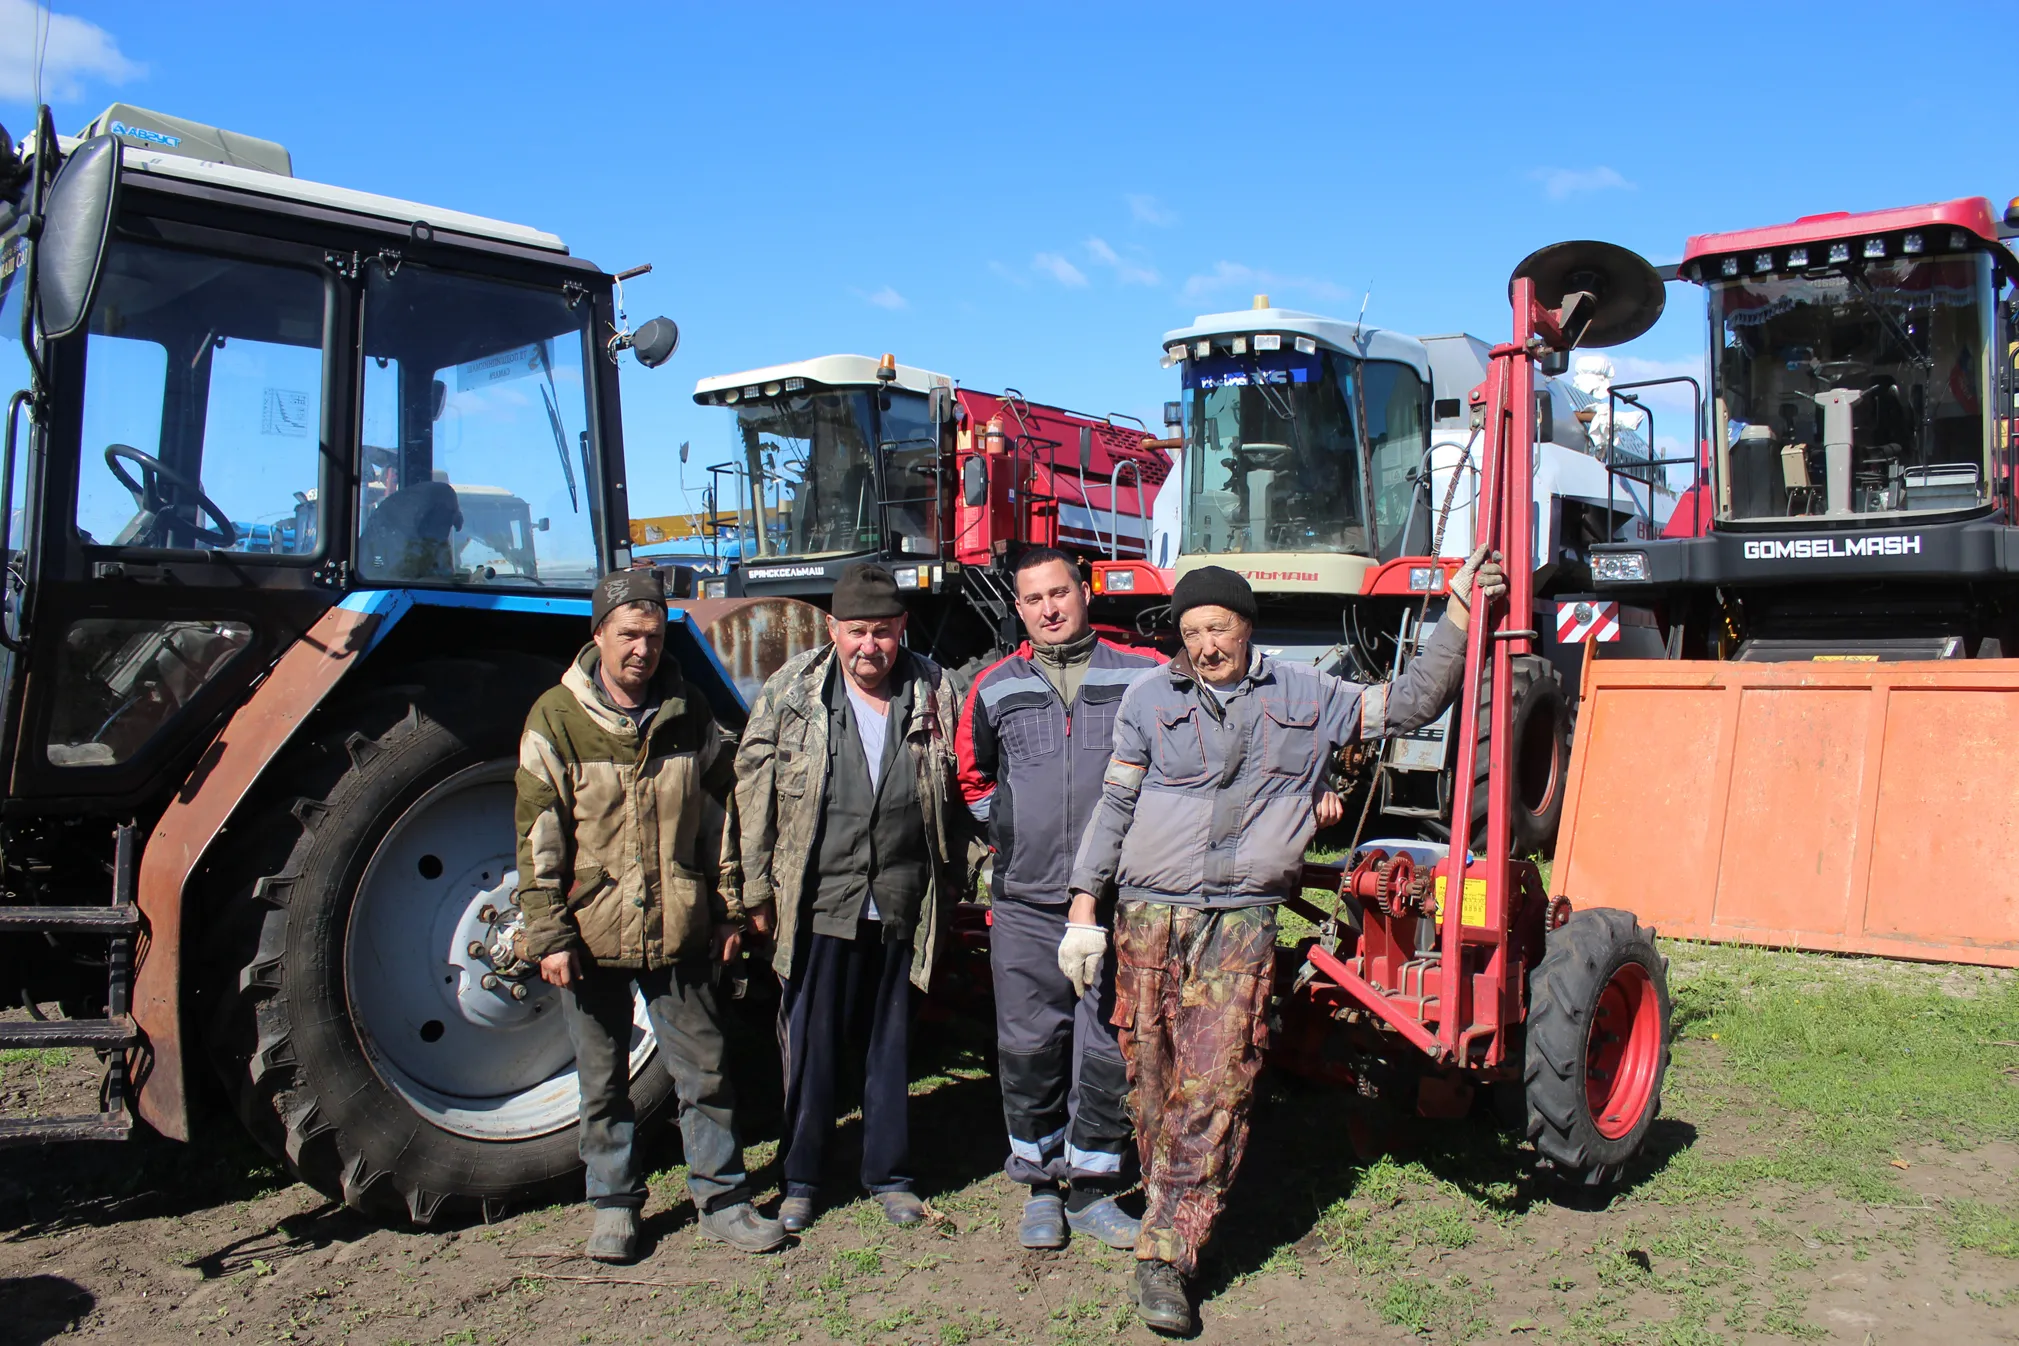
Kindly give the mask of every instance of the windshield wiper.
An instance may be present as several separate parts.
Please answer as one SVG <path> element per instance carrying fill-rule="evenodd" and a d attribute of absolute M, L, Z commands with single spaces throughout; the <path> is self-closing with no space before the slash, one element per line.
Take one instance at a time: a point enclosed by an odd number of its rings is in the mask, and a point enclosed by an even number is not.
<path fill-rule="evenodd" d="M 576 476 L 567 451 L 566 436 L 558 410 L 558 397 L 545 341 L 535 342 L 546 383 L 540 390 L 559 458 L 571 503 L 572 512 L 580 513 Z"/>
<path fill-rule="evenodd" d="M 1910 334 L 1894 312 L 1880 302 L 1866 278 L 1862 267 L 1847 268 L 1845 275 L 1861 299 L 1879 321 L 1882 327 L 1907 353 L 1907 357 L 1925 372 L 1933 370 L 1933 357 L 1923 355 L 1916 349 Z"/>

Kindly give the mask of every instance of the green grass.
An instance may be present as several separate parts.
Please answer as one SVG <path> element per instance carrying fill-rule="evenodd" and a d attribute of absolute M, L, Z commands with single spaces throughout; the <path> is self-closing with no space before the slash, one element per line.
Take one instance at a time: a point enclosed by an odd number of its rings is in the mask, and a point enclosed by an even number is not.
<path fill-rule="evenodd" d="M 1778 1179 L 1806 1186 L 1828 1186 L 1860 1200 L 1885 1201 L 1898 1191 L 1897 1158 L 1930 1142 L 1960 1149 L 2019 1133 L 2019 1090 L 2000 1072 L 2014 1053 L 2001 1045 L 2019 1019 L 2019 978 L 1979 969 L 1937 968 L 1733 947 L 1670 944 L 1671 984 L 1682 1058 L 1703 1044 L 1716 1059 L 1720 1086 L 1746 1091 L 1775 1118 L 1776 1140 L 1760 1155 L 1717 1161 L 1687 1150 L 1654 1179 L 1647 1195 L 1670 1204 L 1729 1197 L 1762 1180 Z"/>

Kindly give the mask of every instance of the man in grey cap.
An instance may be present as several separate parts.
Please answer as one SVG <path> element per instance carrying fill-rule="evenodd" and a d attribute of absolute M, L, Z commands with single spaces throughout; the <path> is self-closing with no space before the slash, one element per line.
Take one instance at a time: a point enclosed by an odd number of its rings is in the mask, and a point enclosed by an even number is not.
<path fill-rule="evenodd" d="M 1364 687 L 1263 653 L 1252 644 L 1258 604 L 1245 578 L 1212 565 L 1187 572 L 1174 587 L 1172 609 L 1184 647 L 1167 667 L 1141 676 L 1122 697 L 1100 803 L 1080 845 L 1071 880 L 1073 926 L 1096 921 L 1095 893 L 1117 883 L 1115 1023 L 1127 1069 L 1147 1203 L 1136 1248 L 1138 1309 L 1149 1327 L 1174 1334 L 1189 1331 L 1193 1315 L 1187 1287 L 1243 1153 L 1273 980 L 1276 905 L 1301 889 L 1301 870 L 1333 753 L 1349 741 L 1401 733 L 1435 719 L 1462 683 L 1470 604 L 1506 590 L 1499 565 L 1483 548 L 1453 575 L 1446 612 L 1420 655 L 1391 683 Z M 1060 949 L 1062 963 L 1084 959 L 1070 926 Z"/>
<path fill-rule="evenodd" d="M 776 907 L 775 969 L 784 985 L 779 1024 L 786 1083 L 781 1221 L 795 1234 L 811 1223 L 839 1101 L 840 1071 L 859 1063 L 863 1080 L 861 1181 L 894 1225 L 913 1225 L 924 1217 L 908 1162 L 908 1051 L 913 992 L 927 989 L 945 908 L 954 901 L 968 832 L 965 809 L 954 800 L 956 701 L 951 683 L 932 661 L 902 647 L 907 615 L 892 574 L 879 565 L 848 566 L 837 583 L 827 624 L 830 644 L 794 657 L 767 681 L 748 717 L 736 763 L 744 902 L 753 911 Z"/>
<path fill-rule="evenodd" d="M 645 1185 L 635 1151 L 630 1069 L 634 986 L 642 993 L 664 1067 L 673 1077 L 692 1197 L 703 1234 L 747 1252 L 766 1252 L 786 1242 L 780 1223 L 756 1215 L 735 1130 L 714 966 L 735 958 L 745 920 L 761 934 L 765 915 L 747 916 L 722 855 L 732 774 L 731 747 L 700 694 L 685 684 L 675 662 L 662 659 L 667 607 L 657 570 L 615 571 L 598 582 L 592 606 L 592 641 L 528 715 L 516 778 L 520 930 L 515 950 L 560 991 L 562 1014 L 575 1049 L 581 1103 L 579 1145 L 596 1219 L 586 1252 L 597 1261 L 628 1262 L 636 1256 Z"/>

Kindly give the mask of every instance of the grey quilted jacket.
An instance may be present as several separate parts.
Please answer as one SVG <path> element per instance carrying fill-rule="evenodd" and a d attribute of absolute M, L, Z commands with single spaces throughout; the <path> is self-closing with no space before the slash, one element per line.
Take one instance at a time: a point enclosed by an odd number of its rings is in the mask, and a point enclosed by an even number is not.
<path fill-rule="evenodd" d="M 1463 679 L 1464 637 L 1447 620 L 1397 681 L 1368 687 L 1254 651 L 1248 674 L 1221 698 L 1199 684 L 1185 655 L 1134 680 L 1122 700 L 1100 802 L 1082 839 L 1070 882 L 1073 890 L 1097 893 L 1112 878 L 1122 899 L 1216 907 L 1271 904 L 1297 892 L 1304 854 L 1315 830 L 1314 801 L 1329 757 L 1353 739 L 1401 733 L 1433 720 L 1456 693 Z"/>

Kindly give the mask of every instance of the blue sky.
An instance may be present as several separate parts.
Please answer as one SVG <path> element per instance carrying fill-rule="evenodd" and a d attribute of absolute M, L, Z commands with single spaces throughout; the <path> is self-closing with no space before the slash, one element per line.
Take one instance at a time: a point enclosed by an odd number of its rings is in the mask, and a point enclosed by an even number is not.
<path fill-rule="evenodd" d="M 2003 203 L 2019 190 L 2010 81 L 1998 73 L 2019 32 L 2014 4 L 1489 6 L 1208 5 L 776 6 L 417 4 L 132 6 L 57 0 L 43 89 L 67 132 L 116 99 L 282 141 L 302 176 L 550 228 L 605 268 L 656 265 L 628 294 L 633 321 L 664 312 L 682 325 L 681 351 L 657 372 L 625 364 L 626 428 L 635 514 L 682 509 L 675 446 L 691 439 L 694 469 L 727 451 L 726 415 L 690 403 L 697 377 L 833 351 L 895 354 L 978 387 L 1153 421 L 1176 380 L 1157 365 L 1161 332 L 1267 292 L 1277 303 L 1352 318 L 1371 285 L 1367 322 L 1411 332 L 1506 333 L 1506 274 L 1532 248 L 1568 237 L 1601 237 L 1673 261 L 1688 234 L 1969 195 Z M 1700 294 L 1672 285 L 1663 323 L 1614 357 L 1624 377 L 1695 370 L 1703 348 Z M 29 127 L 29 0 L 0 0 L 0 119 L 16 137 Z"/>

